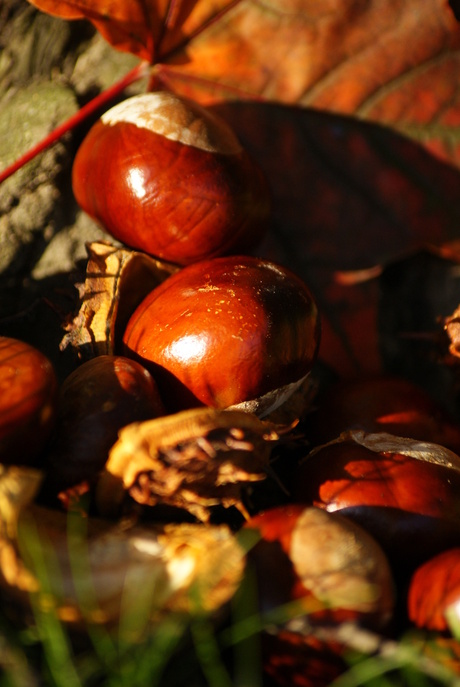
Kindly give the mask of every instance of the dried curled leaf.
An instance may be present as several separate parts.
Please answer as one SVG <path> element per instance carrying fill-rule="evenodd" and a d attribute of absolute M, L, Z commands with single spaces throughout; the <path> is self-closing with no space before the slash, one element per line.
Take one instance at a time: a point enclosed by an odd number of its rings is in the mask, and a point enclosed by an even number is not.
<path fill-rule="evenodd" d="M 66 326 L 67 333 L 61 343 L 61 350 L 71 345 L 82 359 L 89 359 L 98 355 L 114 354 L 129 317 L 140 302 L 151 290 L 179 268 L 175 266 L 155 259 L 142 253 L 101 241 L 87 244 L 88 259 L 84 284 L 77 285 L 81 304 L 78 314 Z"/>
<path fill-rule="evenodd" d="M 97 487 L 97 502 L 102 514 L 112 514 L 117 511 L 127 491 L 134 500 L 145 505 L 163 504 L 185 509 L 204 522 L 209 520 L 209 508 L 218 505 L 226 507 L 235 506 L 246 516 L 242 495 L 242 487 L 245 483 L 262 480 L 266 477 L 272 445 L 279 438 L 275 426 L 261 421 L 246 412 L 200 408 L 141 423 L 134 423 L 121 430 L 118 441 L 112 448 Z"/>

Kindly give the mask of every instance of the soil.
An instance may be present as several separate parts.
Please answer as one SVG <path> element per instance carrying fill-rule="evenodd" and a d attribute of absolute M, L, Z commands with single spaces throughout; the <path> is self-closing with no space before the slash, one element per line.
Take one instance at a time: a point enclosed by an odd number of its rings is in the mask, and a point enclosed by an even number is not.
<path fill-rule="evenodd" d="M 76 364 L 73 353 L 59 350 L 64 321 L 78 307 L 76 285 L 83 278 L 86 261 L 86 242 L 110 237 L 78 208 L 73 197 L 71 185 L 71 170 L 74 153 L 93 120 L 100 112 L 41 154 L 0 185 L 0 335 L 17 337 L 34 345 L 45 353 L 55 365 L 59 378 L 63 379 Z M 117 81 L 137 63 L 135 57 L 114 51 L 86 21 L 66 21 L 46 15 L 33 7 L 25 0 L 2 0 L 0 8 L 0 169 L 6 168 L 97 94 Z M 146 85 L 138 81 L 124 96 L 141 91 Z"/>

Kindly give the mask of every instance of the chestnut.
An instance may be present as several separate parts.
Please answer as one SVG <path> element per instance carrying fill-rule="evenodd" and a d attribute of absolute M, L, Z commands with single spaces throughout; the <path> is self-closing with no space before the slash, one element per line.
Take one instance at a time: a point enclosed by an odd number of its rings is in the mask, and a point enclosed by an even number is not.
<path fill-rule="evenodd" d="M 387 560 L 381 548 L 365 530 L 339 514 L 297 504 L 269 509 L 251 518 L 239 533 L 249 549 L 247 555 L 248 569 L 255 580 L 254 584 L 265 629 L 261 636 L 264 671 L 280 685 L 316 686 L 327 684 L 346 669 L 345 648 L 338 639 L 340 625 L 346 622 L 377 631 L 384 630 L 392 618 L 395 599 L 393 577 Z M 322 628 L 330 632 L 329 639 L 324 639 Z M 276 617 L 282 607 L 285 614 Z M 335 627 L 337 641 L 332 641 Z M 255 540 L 251 547 L 251 536 Z"/>
<path fill-rule="evenodd" d="M 111 447 L 117 441 L 119 429 L 131 423 L 157 417 L 164 413 L 164 408 L 155 382 L 150 373 L 137 362 L 122 356 L 102 355 L 83 363 L 67 377 L 61 385 L 55 433 L 44 464 L 45 477 L 42 495 L 50 496 L 86 480 L 91 480 L 105 464 Z"/>
<path fill-rule="evenodd" d="M 244 150 L 229 126 L 220 118 L 193 102 L 169 92 L 163 91 L 134 96 L 116 105 L 102 116 L 91 129 L 77 151 L 73 166 L 72 181 L 75 198 L 84 211 L 103 225 L 112 236 L 129 246 L 174 263 L 183 265 L 214 256 L 248 251 L 256 245 L 266 230 L 270 209 L 269 191 L 264 175 Z"/>
<path fill-rule="evenodd" d="M 392 574 L 386 557 L 378 543 L 361 527 L 339 513 L 329 513 L 321 509 L 296 503 L 272 508 L 253 517 L 244 524 L 244 537 L 250 530 L 257 538 L 256 543 L 248 552 L 248 562 L 255 568 L 261 612 L 268 613 L 289 602 L 299 601 L 297 612 L 304 611 L 310 623 L 339 622 L 346 620 L 358 621 L 369 627 L 382 628 L 391 620 L 394 606 L 394 591 Z"/>
<path fill-rule="evenodd" d="M 446 633 L 453 627 L 458 631 L 460 619 L 460 548 L 456 547 L 442 552 L 427 561 L 417 569 L 411 579 L 408 594 L 408 610 L 409 618 L 416 626 L 430 630 L 434 630 Z"/>
<path fill-rule="evenodd" d="M 224 408 L 251 401 L 265 395 L 274 396 L 270 403 L 279 402 L 278 390 L 287 388 L 287 394 L 309 373 L 317 354 L 320 335 L 319 315 L 314 298 L 305 283 L 287 268 L 251 256 L 227 256 L 189 265 L 168 278 L 148 295 L 131 316 L 123 336 L 124 354 L 135 357 L 151 371 L 157 381 L 163 398 L 169 410 L 174 411 L 201 405 Z"/>
<path fill-rule="evenodd" d="M 13 338 L 0 336 L 0 463 L 30 465 L 36 463 L 45 447 L 54 426 L 58 388 L 56 373 L 50 360 L 40 351 L 30 344 Z"/>
<path fill-rule="evenodd" d="M 383 434 L 364 435 L 375 450 L 345 435 L 343 440 L 337 440 L 314 450 L 302 460 L 289 485 L 292 500 L 314 505 L 330 512 L 339 511 L 367 529 L 382 546 L 389 558 L 394 570 L 405 577 L 427 558 L 460 541 L 460 473 L 457 456 L 434 444 L 413 442 Z M 458 462 L 450 464 L 448 458 Z"/>

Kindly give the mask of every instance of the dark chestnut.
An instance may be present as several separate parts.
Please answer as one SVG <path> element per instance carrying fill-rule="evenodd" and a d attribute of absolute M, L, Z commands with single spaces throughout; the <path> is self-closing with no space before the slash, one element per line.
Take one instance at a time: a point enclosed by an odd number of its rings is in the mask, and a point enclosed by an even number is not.
<path fill-rule="evenodd" d="M 383 432 L 440 444 L 449 448 L 456 452 L 460 452 L 460 428 L 443 408 L 422 388 L 408 380 L 395 376 L 381 375 L 363 377 L 334 384 L 318 401 L 318 409 L 309 416 L 311 430 L 308 437 L 317 445 L 325 443 L 336 438 L 341 432 L 352 429 L 360 429 L 366 432 Z"/>
<path fill-rule="evenodd" d="M 103 115 L 90 131 L 78 150 L 73 167 L 73 190 L 77 201 L 85 211 L 103 225 L 110 234 L 127 245 L 174 263 L 183 265 L 214 256 L 248 251 L 255 246 L 266 230 L 270 207 L 268 187 L 261 171 L 244 150 L 229 126 L 220 118 L 193 102 L 164 91 L 135 96 L 115 106 Z"/>
<path fill-rule="evenodd" d="M 29 465 L 34 464 L 43 450 L 50 436 L 55 420 L 58 383 L 52 363 L 42 352 L 25 342 L 7 337 L 0 337 L 0 463 Z"/>
<path fill-rule="evenodd" d="M 135 311 L 129 321 L 123 338 L 125 354 L 135 357 L 153 373 L 158 382 L 163 397 L 172 411 L 203 404 L 223 408 L 250 401 L 300 382 L 310 371 L 317 353 L 320 335 L 319 315 L 313 296 L 303 281 L 288 269 L 267 261 L 247 256 L 232 256 L 217 258 L 188 266 L 168 278 L 148 295 Z"/>
<path fill-rule="evenodd" d="M 83 363 L 65 379 L 61 387 L 55 434 L 45 465 L 46 472 L 43 492 L 50 495 L 92 478 L 105 464 L 110 449 L 117 439 L 119 430 L 130 423 L 157 417 L 164 413 L 164 408 L 155 382 L 150 373 L 137 362 L 122 356 L 102 355 Z"/>

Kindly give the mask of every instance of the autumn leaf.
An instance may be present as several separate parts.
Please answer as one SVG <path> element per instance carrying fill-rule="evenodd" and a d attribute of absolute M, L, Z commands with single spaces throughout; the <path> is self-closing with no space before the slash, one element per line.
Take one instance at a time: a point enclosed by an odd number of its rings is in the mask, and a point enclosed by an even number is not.
<path fill-rule="evenodd" d="M 159 78 L 176 90 L 185 91 L 199 100 L 213 101 L 242 96 L 302 105 L 330 111 L 382 117 L 381 108 L 392 109 L 384 116 L 389 122 L 396 113 L 394 102 L 414 106 L 414 101 L 398 97 L 414 84 L 417 89 L 429 87 L 424 98 L 429 101 L 434 79 L 441 72 L 441 83 L 450 83 L 450 93 L 455 95 L 455 51 L 459 48 L 460 30 L 452 10 L 444 0 L 425 0 L 422 8 L 417 0 L 386 2 L 384 10 L 376 0 L 364 3 L 359 0 L 330 0 L 326 3 L 313 0 L 271 0 L 261 3 L 250 0 L 186 0 L 171 2 L 152 0 L 30 0 L 40 9 L 65 18 L 87 17 L 116 48 L 130 51 L 156 65 Z M 448 99 L 450 95 L 440 85 L 439 94 Z M 452 106 L 451 100 L 443 103 Z"/>

